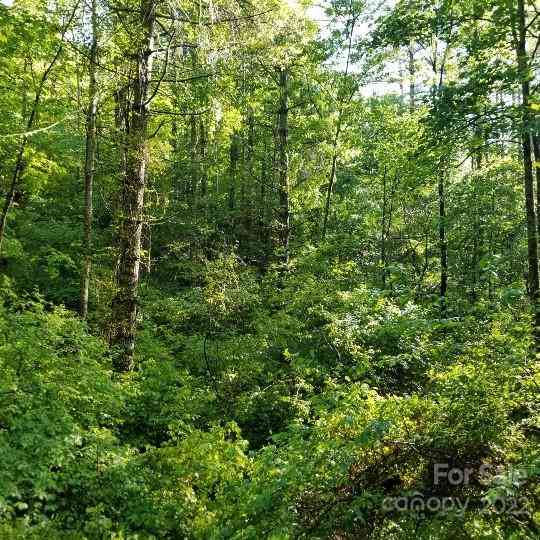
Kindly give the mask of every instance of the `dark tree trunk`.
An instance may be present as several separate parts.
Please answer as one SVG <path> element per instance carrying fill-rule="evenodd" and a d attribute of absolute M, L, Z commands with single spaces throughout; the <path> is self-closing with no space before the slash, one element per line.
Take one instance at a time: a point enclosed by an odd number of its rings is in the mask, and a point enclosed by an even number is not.
<path fill-rule="evenodd" d="M 446 223 L 446 204 L 445 181 L 445 174 L 443 169 L 439 175 L 438 188 L 439 210 L 439 238 L 440 260 L 440 292 L 439 290 L 441 315 L 444 319 L 446 315 L 446 302 L 448 283 L 448 249 Z"/>
<path fill-rule="evenodd" d="M 258 241 L 261 254 L 259 260 L 259 267 L 262 273 L 264 272 L 268 263 L 269 249 L 268 234 L 267 205 L 267 193 L 266 184 L 268 180 L 268 175 L 267 166 L 269 159 L 267 156 L 267 147 L 265 143 L 260 166 L 260 175 L 259 180 L 260 184 L 259 189 L 258 218 Z"/>
<path fill-rule="evenodd" d="M 288 117 L 289 79 L 287 70 L 283 68 L 279 70 L 279 78 L 280 100 L 278 115 L 278 156 L 279 178 L 279 199 L 278 220 L 280 248 L 280 258 L 285 268 L 289 265 L 290 222 L 289 193 L 289 166 L 288 143 Z"/>
<path fill-rule="evenodd" d="M 528 288 L 533 311 L 533 334 L 537 352 L 540 350 L 540 315 L 539 294 L 540 290 L 538 260 L 538 232 L 537 217 L 535 209 L 534 184 L 531 137 L 530 88 L 529 59 L 526 46 L 527 42 L 527 26 L 524 0 L 517 0 L 517 32 L 514 30 L 514 39 L 516 47 L 517 62 L 521 81 L 522 99 L 521 106 L 522 112 L 521 141 L 524 179 L 525 202 L 528 248 Z"/>
<path fill-rule="evenodd" d="M 19 149 L 16 162 L 9 189 L 6 195 L 0 218 L 0 254 L 1 252 L 8 215 L 14 201 L 16 190 L 18 186 L 20 178 L 24 169 L 24 154 L 28 140 L 27 136 L 23 136 Z"/>
<path fill-rule="evenodd" d="M 252 213 L 254 204 L 252 196 L 253 190 L 254 162 L 255 140 L 255 128 L 253 111 L 249 110 L 247 120 L 247 136 L 245 156 L 245 168 L 244 189 L 246 198 L 245 225 L 247 232 L 251 230 Z"/>
<path fill-rule="evenodd" d="M 195 212 L 197 204 L 199 178 L 199 167 L 198 148 L 199 144 L 198 137 L 197 120 L 195 116 L 191 116 L 190 121 L 190 182 L 189 190 L 191 197 L 191 207 Z"/>
<path fill-rule="evenodd" d="M 537 227 L 538 231 L 537 235 L 540 239 L 540 219 L 537 217 L 540 216 L 540 138 L 535 132 L 532 137 L 532 143 L 534 159 L 535 162 L 534 167 L 536 175 L 536 205 Z"/>

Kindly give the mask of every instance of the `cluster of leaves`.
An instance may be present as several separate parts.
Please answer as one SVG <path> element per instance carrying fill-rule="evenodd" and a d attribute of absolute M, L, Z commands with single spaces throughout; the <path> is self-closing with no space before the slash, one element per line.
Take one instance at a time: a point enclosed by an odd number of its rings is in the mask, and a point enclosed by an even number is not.
<path fill-rule="evenodd" d="M 170 298 L 154 289 L 148 291 L 144 328 L 139 345 L 142 361 L 137 371 L 118 380 L 111 373 L 105 347 L 72 315 L 37 298 L 20 301 L 5 281 L 1 317 L 0 365 L 2 371 L 0 449 L 5 466 L 0 487 L 3 533 L 6 537 L 127 538 L 147 537 L 230 538 L 327 538 L 337 535 L 406 538 L 415 527 L 420 538 L 451 538 L 457 526 L 474 538 L 507 538 L 510 530 L 531 539 L 537 519 L 539 459 L 535 447 L 538 413 L 537 386 L 540 376 L 527 361 L 527 322 L 503 311 L 458 320 L 436 321 L 427 310 L 405 298 L 401 303 L 361 283 L 357 264 L 330 260 L 313 248 L 296 261 L 297 270 L 288 276 L 270 272 L 260 280 L 234 256 L 213 261 L 197 280 L 202 285 Z M 385 509 L 387 500 L 421 494 L 498 501 L 502 493 L 523 502 L 526 524 L 489 506 L 482 512 L 420 514 Z M 516 484 L 500 475 L 455 488 L 434 485 L 433 468 L 436 463 L 477 470 L 482 463 L 526 469 L 528 476 Z"/>
<path fill-rule="evenodd" d="M 363 99 L 358 87 L 371 76 L 374 60 L 355 37 L 365 2 L 335 0 L 328 11 L 335 31 L 316 42 L 314 23 L 298 15 L 300 2 L 264 1 L 275 16 L 256 17 L 246 31 L 239 2 L 177 3 L 174 11 L 202 20 L 181 32 L 186 51 L 171 53 L 169 66 L 155 55 L 164 80 L 152 103 L 150 153 L 140 300 L 135 372 L 115 375 L 103 336 L 114 286 L 114 233 L 120 157 L 109 82 L 122 80 L 120 51 L 131 47 L 126 27 L 101 43 L 101 87 L 90 319 L 82 323 L 70 309 L 78 306 L 81 241 L 80 157 L 84 134 L 72 96 L 80 98 L 87 23 L 64 49 L 40 101 L 39 128 L 25 148 L 25 166 L 0 259 L 0 538 L 44 538 L 336 539 L 530 539 L 539 537 L 539 368 L 530 358 L 529 318 L 522 274 L 525 248 L 519 152 L 502 137 L 516 132 L 516 109 L 505 103 L 517 80 L 505 43 L 508 14 L 502 2 L 397 2 L 395 11 L 381 20 L 372 45 L 410 48 L 440 68 L 441 46 L 457 47 L 459 54 L 448 53 L 447 83 L 437 90 L 419 79 L 417 104 L 396 95 Z M 6 188 L 40 71 L 58 49 L 57 24 L 65 5 L 21 0 L 11 11 L 0 5 L 0 67 L 6 90 L 0 100 L 0 183 Z M 287 70 L 290 82 L 288 140 L 292 255 L 287 271 L 271 263 L 280 255 L 275 123 L 279 98 L 276 71 Z M 468 501 L 467 508 L 401 510 L 387 503 L 431 498 Z M 436 464 L 473 472 L 467 483 L 435 482 Z M 441 229 L 449 246 L 447 296 L 439 299 Z M 340 55 L 346 45 L 354 70 L 340 72 Z M 320 234 L 325 200 L 329 200 L 328 232 Z M 466 153 L 477 160 L 471 171 L 459 163 Z M 335 157 L 335 185 L 328 187 L 329 165 Z M 110 18 L 101 25 L 105 35 L 119 22 Z M 495 50 L 507 55 L 501 65 L 493 60 Z M 490 99 L 495 92 L 505 93 L 499 104 Z M 231 24 L 213 26 L 214 15 Z M 482 465 L 492 472 L 480 478 Z"/>

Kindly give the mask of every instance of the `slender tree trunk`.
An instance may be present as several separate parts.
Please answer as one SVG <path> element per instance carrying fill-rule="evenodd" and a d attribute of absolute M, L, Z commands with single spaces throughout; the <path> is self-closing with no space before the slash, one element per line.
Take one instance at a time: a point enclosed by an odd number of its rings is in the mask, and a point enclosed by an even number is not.
<path fill-rule="evenodd" d="M 269 174 L 269 181 L 267 182 L 266 197 L 266 255 L 266 261 L 268 265 L 272 258 L 272 254 L 276 248 L 277 241 L 275 237 L 275 230 L 276 211 L 275 207 L 277 203 L 275 196 L 278 192 L 277 186 L 279 182 L 278 179 L 279 175 L 278 156 L 279 145 L 278 120 L 276 117 L 276 124 L 272 131 L 273 150 L 271 160 L 271 168 Z"/>
<path fill-rule="evenodd" d="M 150 223 L 146 223 L 145 229 L 146 233 L 143 238 L 146 240 L 146 259 L 145 270 L 147 274 L 150 274 L 152 270 L 152 227 Z"/>
<path fill-rule="evenodd" d="M 265 142 L 261 161 L 259 183 L 260 181 L 258 212 L 258 241 L 261 253 L 259 261 L 259 266 L 262 273 L 265 270 L 268 262 L 268 234 L 267 213 L 266 209 L 268 205 L 266 200 L 267 198 L 266 191 L 267 173 L 268 175 L 267 164 L 269 160 L 267 156 L 267 146 Z"/>
<path fill-rule="evenodd" d="M 215 197 L 218 198 L 220 194 L 222 189 L 220 181 L 221 177 L 217 165 L 220 161 L 221 150 L 220 145 L 221 134 L 223 129 L 223 119 L 220 119 L 217 123 L 214 130 L 212 135 L 211 156 L 212 165 L 215 170 L 214 174 L 212 178 L 212 190 Z"/>
<path fill-rule="evenodd" d="M 530 72 L 529 59 L 526 46 L 527 40 L 526 17 L 524 0 L 517 0 L 517 34 L 514 35 L 519 73 L 521 80 L 522 100 L 521 104 L 522 112 L 521 141 L 524 176 L 525 204 L 527 228 L 528 250 L 528 273 L 529 291 L 533 312 L 533 333 L 537 354 L 540 349 L 540 286 L 538 262 L 538 232 L 537 217 L 535 209 L 533 164 L 532 160 L 530 100 Z"/>
<path fill-rule="evenodd" d="M 202 118 L 199 125 L 199 164 L 200 186 L 200 195 L 201 201 L 200 205 L 202 206 L 204 213 L 206 216 L 207 202 L 208 180 L 206 162 L 208 138 L 207 129 Z"/>
<path fill-rule="evenodd" d="M 383 202 L 381 224 L 381 238 L 380 242 L 381 246 L 380 253 L 380 259 L 382 279 L 382 285 L 383 289 L 386 289 L 386 268 L 387 264 L 386 257 L 386 236 L 387 204 L 387 169 L 385 168 L 383 176 Z"/>
<path fill-rule="evenodd" d="M 409 70 L 409 91 L 410 109 L 411 113 L 414 112 L 416 105 L 416 70 L 415 59 L 414 54 L 413 43 L 411 42 L 408 48 L 409 62 L 408 66 Z"/>
<path fill-rule="evenodd" d="M 115 149 L 118 155 L 117 169 L 124 175 L 127 167 L 127 135 L 129 123 L 128 112 L 128 87 L 121 84 L 114 93 L 115 105 Z M 119 230 L 122 217 L 122 183 L 119 190 L 114 193 L 112 208 L 112 212 L 114 220 L 114 227 L 115 231 Z M 117 232 L 113 239 L 113 243 L 115 256 L 114 269 L 114 276 L 118 276 L 120 261 L 120 250 L 119 248 L 120 236 Z"/>
<path fill-rule="evenodd" d="M 540 347 L 540 316 L 539 293 L 540 289 L 538 265 L 538 238 L 537 219 L 535 211 L 534 190 L 534 179 L 532 169 L 531 149 L 530 134 L 525 131 L 522 136 L 522 152 L 523 156 L 525 199 L 528 247 L 528 275 L 529 287 L 528 287 L 534 314 L 534 335 L 537 343 L 537 347 Z M 528 116 L 525 112 L 523 116 Z"/>
<path fill-rule="evenodd" d="M 489 238 L 489 255 L 491 260 L 493 260 L 494 254 L 494 234 L 493 227 L 490 223 Z M 491 302 L 493 299 L 493 293 L 494 289 L 493 282 L 493 273 L 489 271 L 488 276 L 488 297 Z M 491 188 L 491 215 L 495 215 L 496 209 L 496 195 L 493 186 Z"/>
<path fill-rule="evenodd" d="M 118 348 L 118 353 L 115 357 L 114 366 L 117 371 L 124 372 L 133 369 L 136 326 L 137 322 L 139 272 L 141 253 L 141 237 L 144 218 L 143 214 L 146 179 L 146 169 L 148 158 L 147 142 L 148 112 L 148 99 L 152 59 L 153 40 L 155 17 L 155 0 L 142 0 L 139 23 L 142 35 L 137 47 L 131 72 L 134 73 L 131 83 L 129 119 L 126 136 L 126 164 L 123 177 L 120 226 L 118 234 L 119 258 L 117 277 L 117 291 L 112 303 L 112 320 L 110 336 L 111 345 Z"/>
<path fill-rule="evenodd" d="M 536 178 L 536 205 L 537 227 L 538 231 L 537 235 L 540 240 L 540 218 L 539 220 L 540 212 L 540 138 L 535 132 L 532 136 L 532 143 L 534 159 L 534 166 Z"/>
<path fill-rule="evenodd" d="M 91 274 L 92 254 L 93 188 L 95 163 L 96 143 L 97 92 L 96 73 L 96 68 L 98 48 L 97 21 L 97 0 L 92 0 L 91 7 L 92 41 L 89 62 L 89 77 L 88 106 L 86 118 L 86 144 L 84 178 L 84 226 L 83 241 L 84 259 L 81 277 L 80 304 L 80 317 L 86 319 L 88 312 L 89 287 Z"/>
<path fill-rule="evenodd" d="M 385 166 L 383 181 L 383 213 L 382 220 L 381 243 L 381 254 L 382 278 L 383 288 L 386 288 L 388 276 L 389 244 L 390 233 L 393 219 L 395 195 L 399 182 L 399 172 L 395 173 L 390 189 L 388 186 L 388 174 Z M 392 284 L 389 285 L 393 288 Z"/>
<path fill-rule="evenodd" d="M 198 188 L 199 178 L 199 172 L 198 145 L 197 120 L 195 116 L 191 116 L 190 121 L 190 185 L 189 190 L 191 197 L 191 207 L 195 213 L 197 205 Z"/>
<path fill-rule="evenodd" d="M 289 193 L 289 167 L 288 144 L 288 116 L 289 82 L 288 71 L 283 67 L 279 72 L 280 105 L 278 115 L 278 144 L 279 178 L 279 203 L 278 220 L 280 236 L 280 257 L 285 269 L 289 264 L 290 222 Z"/>
<path fill-rule="evenodd" d="M 8 214 L 13 204 L 17 187 L 24 168 L 24 153 L 27 142 L 27 137 L 24 136 L 19 148 L 15 167 L 9 189 L 6 195 L 0 218 L 0 254 L 1 252 Z"/>
<path fill-rule="evenodd" d="M 238 163 L 240 156 L 240 142 L 238 134 L 234 132 L 231 137 L 230 149 L 229 158 L 230 156 L 229 167 L 229 185 L 228 206 L 231 213 L 235 211 L 236 207 L 237 189 Z M 232 217 L 230 222 L 234 221 Z"/>
<path fill-rule="evenodd" d="M 338 159 L 338 148 L 342 127 L 345 100 L 341 99 L 339 106 L 337 123 L 332 146 L 333 152 L 328 185 L 327 189 L 321 238 L 324 239 L 327 231 L 330 208 L 331 199 L 335 184 Z M 349 30 L 347 57 L 344 78 L 347 78 L 349 71 L 354 31 L 357 20 L 351 12 L 351 19 L 349 22 L 350 26 Z M 352 99 L 354 92 L 349 98 Z"/>
<path fill-rule="evenodd" d="M 448 284 L 448 249 L 446 225 L 446 204 L 445 181 L 445 173 L 441 163 L 442 170 L 439 175 L 438 188 L 439 210 L 439 238 L 440 260 L 440 292 L 439 290 L 441 315 L 444 319 L 446 315 L 446 300 Z"/>
<path fill-rule="evenodd" d="M 481 274 L 480 263 L 483 253 L 482 247 L 483 243 L 481 222 L 480 217 L 481 210 L 477 182 L 473 174 L 473 206 L 472 210 L 474 214 L 473 247 L 472 260 L 472 288 L 470 298 L 471 303 L 476 302 L 479 296 L 478 289 L 481 289 Z M 482 157 L 483 159 L 482 147 L 478 148 L 473 148 L 472 164 L 472 172 L 480 173 L 482 166 Z M 475 131 L 476 139 L 480 141 L 484 141 L 483 132 L 478 126 Z"/>
<path fill-rule="evenodd" d="M 245 155 L 244 187 L 246 199 L 245 212 L 244 210 L 245 218 L 244 225 L 247 233 L 251 235 L 253 234 L 252 226 L 253 212 L 254 207 L 253 194 L 254 161 L 255 139 L 255 134 L 254 115 L 252 110 L 249 109 L 247 121 L 247 137 Z"/>
<path fill-rule="evenodd" d="M 439 292 L 440 312 L 441 318 L 445 318 L 447 314 L 448 267 L 448 251 L 447 228 L 446 203 L 446 164 L 444 158 L 441 158 L 439 163 L 438 186 L 438 198 L 439 206 L 438 221 L 440 264 L 440 275 Z M 434 88 L 436 93 L 441 97 L 444 84 L 444 79 L 446 71 L 446 61 L 450 49 L 450 45 L 447 46 L 438 62 L 438 42 L 436 39 L 433 44 L 433 62 L 432 66 L 434 77 Z"/>
<path fill-rule="evenodd" d="M 323 224 L 322 234 L 321 235 L 324 240 L 327 230 L 329 217 L 330 207 L 332 193 L 334 189 L 336 175 L 337 161 L 338 158 L 337 153 L 337 141 L 334 145 L 334 150 L 332 158 L 331 167 L 328 184 L 326 196 Z"/>

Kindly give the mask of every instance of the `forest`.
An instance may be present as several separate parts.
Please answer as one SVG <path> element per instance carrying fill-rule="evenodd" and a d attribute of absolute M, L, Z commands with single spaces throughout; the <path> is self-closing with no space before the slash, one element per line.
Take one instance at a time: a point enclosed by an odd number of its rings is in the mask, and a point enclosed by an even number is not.
<path fill-rule="evenodd" d="M 536 540 L 540 534 L 540 0 L 0 0 L 0 540 L 355 540 Z"/>

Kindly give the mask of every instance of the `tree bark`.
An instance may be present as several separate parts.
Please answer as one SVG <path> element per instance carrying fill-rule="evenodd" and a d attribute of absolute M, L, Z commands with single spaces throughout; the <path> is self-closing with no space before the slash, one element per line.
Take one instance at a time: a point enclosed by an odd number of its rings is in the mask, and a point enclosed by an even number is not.
<path fill-rule="evenodd" d="M 125 139 L 126 157 L 122 186 L 120 226 L 118 234 L 119 260 L 117 275 L 117 291 L 112 303 L 112 317 L 110 337 L 110 345 L 117 348 L 117 353 L 114 358 L 115 371 L 122 372 L 132 370 L 134 363 L 135 336 L 137 323 L 139 273 L 141 254 L 141 237 L 144 218 L 143 212 L 146 181 L 146 169 L 148 158 L 147 139 L 148 117 L 148 98 L 152 60 L 153 39 L 155 19 L 155 0 L 142 0 L 138 22 L 141 36 L 133 55 L 132 68 L 130 72 L 134 74 L 130 84 L 129 120 Z"/>
<path fill-rule="evenodd" d="M 201 205 L 206 216 L 207 200 L 206 202 L 208 187 L 208 182 L 206 162 L 208 138 L 207 129 L 202 118 L 199 125 L 199 164 L 200 186 Z"/>
<path fill-rule="evenodd" d="M 13 204 L 17 187 L 24 168 L 24 152 L 26 148 L 28 138 L 27 136 L 23 136 L 18 153 L 15 167 L 9 189 L 6 195 L 0 218 L 0 253 L 1 253 L 8 214 Z"/>
<path fill-rule="evenodd" d="M 440 313 L 441 318 L 445 318 L 447 314 L 448 267 L 448 250 L 447 227 L 446 202 L 446 166 L 444 158 L 441 158 L 439 163 L 438 186 L 438 199 L 439 205 L 438 224 L 439 240 L 440 262 L 440 276 L 439 291 Z M 447 45 L 441 57 L 439 63 L 437 52 L 437 40 L 435 40 L 432 67 L 434 75 L 439 82 L 435 82 L 435 90 L 439 98 L 441 97 L 444 85 L 444 79 L 446 71 L 446 62 L 450 48 L 450 44 Z"/>
<path fill-rule="evenodd" d="M 382 280 L 382 288 L 386 290 L 386 270 L 387 266 L 386 255 L 386 236 L 387 204 L 387 170 L 385 167 L 383 177 L 383 203 L 382 207 L 381 230 L 381 237 L 380 242 L 381 246 L 380 251 L 381 276 Z"/>
<path fill-rule="evenodd" d="M 267 146 L 265 141 L 260 165 L 259 186 L 258 223 L 258 240 L 261 254 L 259 260 L 259 267 L 261 272 L 265 271 L 268 262 L 269 250 L 268 231 L 267 208 L 268 204 L 267 202 L 266 185 L 268 173 L 267 169 L 267 165 L 270 160 L 267 155 Z"/>
<path fill-rule="evenodd" d="M 288 116 L 289 80 L 288 71 L 284 68 L 280 68 L 279 74 L 280 104 L 278 114 L 278 156 L 279 178 L 279 202 L 278 219 L 280 247 L 280 259 L 286 269 L 289 264 L 290 222 L 289 193 L 289 166 L 288 143 Z"/>
<path fill-rule="evenodd" d="M 534 167 L 536 178 L 536 205 L 537 227 L 537 237 L 540 238 L 540 219 L 537 217 L 540 216 L 540 138 L 535 132 L 532 136 L 532 143 L 534 159 L 535 162 L 533 167 Z"/>
<path fill-rule="evenodd" d="M 250 109 L 247 116 L 247 136 L 245 154 L 245 168 L 243 181 L 246 200 L 247 201 L 245 215 L 245 226 L 247 231 L 251 231 L 251 226 L 253 203 L 252 193 L 253 191 L 254 164 L 255 140 L 255 123 L 253 111 Z"/>
<path fill-rule="evenodd" d="M 441 315 L 444 319 L 446 315 L 446 300 L 448 284 L 448 247 L 446 231 L 446 204 L 445 181 L 444 168 L 439 175 L 438 188 L 439 210 L 439 238 L 440 260 L 440 289 L 439 293 L 440 299 L 440 307 Z"/>
<path fill-rule="evenodd" d="M 83 241 L 84 259 L 81 277 L 80 306 L 80 317 L 86 319 L 88 312 L 89 287 L 91 274 L 92 258 L 93 187 L 95 166 L 96 138 L 97 96 L 96 66 L 98 50 L 97 19 L 97 11 L 96 0 L 92 0 L 91 9 L 92 40 L 89 61 L 89 77 L 88 106 L 86 118 L 86 144 L 84 178 L 84 226 Z"/>
<path fill-rule="evenodd" d="M 199 167 L 198 148 L 199 144 L 198 137 L 197 120 L 195 116 L 191 116 L 190 121 L 190 183 L 189 190 L 191 197 L 191 207 L 193 212 L 195 212 L 197 206 L 197 202 L 199 178 Z"/>
<path fill-rule="evenodd" d="M 528 249 L 528 284 L 530 299 L 533 310 L 533 335 L 537 354 L 540 349 L 540 286 L 538 262 L 538 232 L 537 217 L 535 209 L 533 164 L 532 160 L 530 98 L 530 72 L 529 59 L 527 51 L 527 27 L 524 0 L 517 0 L 517 32 L 514 31 L 514 36 L 519 74 L 521 82 L 522 98 L 521 107 L 522 111 L 521 142 L 524 177 L 525 205 L 526 214 Z"/>
<path fill-rule="evenodd" d="M 236 130 L 231 137 L 229 157 L 230 158 L 229 165 L 229 183 L 228 206 L 230 212 L 233 214 L 236 208 L 238 167 L 238 163 L 240 156 L 240 140 Z M 234 223 L 234 217 L 231 215 L 231 223 Z"/>
<path fill-rule="evenodd" d="M 408 48 L 409 62 L 408 66 L 409 70 L 409 97 L 410 102 L 409 104 L 411 114 L 414 112 L 416 105 L 416 70 L 415 59 L 414 54 L 413 43 L 411 42 Z"/>

